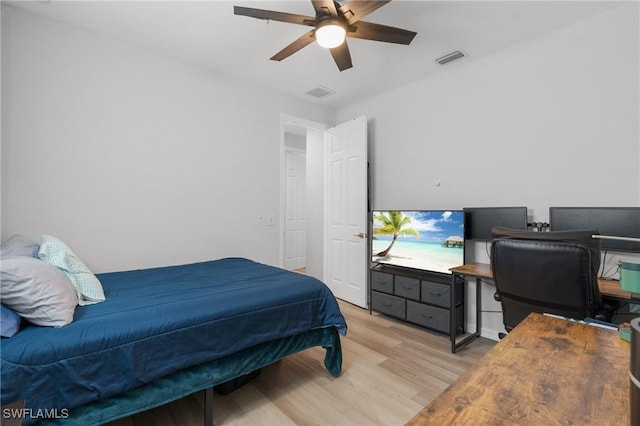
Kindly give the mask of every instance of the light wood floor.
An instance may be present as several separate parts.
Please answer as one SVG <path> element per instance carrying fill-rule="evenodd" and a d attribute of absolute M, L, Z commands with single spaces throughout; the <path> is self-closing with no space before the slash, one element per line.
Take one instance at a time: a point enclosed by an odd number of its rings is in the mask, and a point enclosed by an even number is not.
<path fill-rule="evenodd" d="M 368 311 L 340 301 L 340 306 L 348 324 L 348 336 L 342 337 L 343 357 L 343 374 L 335 379 L 324 369 L 323 360 L 325 351 L 321 348 L 311 348 L 263 369 L 259 377 L 227 396 L 214 394 L 214 417 L 216 425 L 403 425 L 439 394 L 496 343 L 482 337 L 452 355 L 448 337 L 377 314 L 370 315 Z M 111 423 L 110 426 L 201 426 L 203 421 L 204 404 L 204 392 L 199 392 L 173 403 Z"/>

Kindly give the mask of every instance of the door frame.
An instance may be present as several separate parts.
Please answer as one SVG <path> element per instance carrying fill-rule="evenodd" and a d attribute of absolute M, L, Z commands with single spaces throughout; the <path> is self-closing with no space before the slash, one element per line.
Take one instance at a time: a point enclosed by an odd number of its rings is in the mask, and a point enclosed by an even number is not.
<path fill-rule="evenodd" d="M 285 228 L 285 217 L 284 217 L 286 194 L 286 173 L 285 154 L 286 150 L 285 141 L 285 135 L 287 128 L 291 126 L 302 127 L 311 130 L 315 130 L 325 132 L 328 127 L 328 124 L 313 121 L 287 114 L 281 112 L 280 125 L 280 194 L 279 207 L 280 211 L 279 220 L 279 254 L 278 258 L 279 266 L 284 268 Z"/>

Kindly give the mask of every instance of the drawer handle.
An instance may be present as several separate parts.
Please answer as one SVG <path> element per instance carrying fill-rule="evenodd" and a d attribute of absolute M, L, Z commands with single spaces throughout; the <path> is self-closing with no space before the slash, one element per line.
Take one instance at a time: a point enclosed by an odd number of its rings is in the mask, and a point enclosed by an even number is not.
<path fill-rule="evenodd" d="M 387 302 L 383 302 L 382 305 L 385 307 L 390 307 L 394 306 L 392 304 Z"/>
<path fill-rule="evenodd" d="M 426 319 L 433 319 L 433 316 L 424 314 L 421 315 Z"/>
<path fill-rule="evenodd" d="M 402 288 L 405 290 L 411 290 L 414 288 L 410 286 L 403 286 Z"/>
<path fill-rule="evenodd" d="M 429 292 L 430 297 L 431 296 L 434 296 L 439 297 L 443 295 L 443 293 L 439 293 Z"/>

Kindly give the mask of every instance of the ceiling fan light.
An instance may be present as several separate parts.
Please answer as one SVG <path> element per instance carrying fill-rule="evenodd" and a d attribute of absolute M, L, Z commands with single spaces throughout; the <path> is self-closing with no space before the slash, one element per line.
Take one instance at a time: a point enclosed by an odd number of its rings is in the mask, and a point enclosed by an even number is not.
<path fill-rule="evenodd" d="M 341 25 L 335 24 L 328 24 L 330 25 L 325 25 L 319 28 L 315 31 L 315 36 L 317 41 L 319 45 L 325 48 L 334 48 L 340 46 L 344 42 L 346 33 L 345 29 Z"/>

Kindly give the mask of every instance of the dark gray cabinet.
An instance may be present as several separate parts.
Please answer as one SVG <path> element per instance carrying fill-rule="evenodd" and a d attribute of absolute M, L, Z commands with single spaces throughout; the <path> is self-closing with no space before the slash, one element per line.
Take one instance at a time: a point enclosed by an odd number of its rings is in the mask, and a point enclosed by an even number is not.
<path fill-rule="evenodd" d="M 409 270 L 381 265 L 370 269 L 370 312 L 375 311 L 443 333 L 452 335 L 452 327 L 455 326 L 455 334 L 464 334 L 464 285 L 456 285 L 456 294 L 452 296 L 451 287 L 452 279 L 451 275 L 421 271 Z M 453 305 L 455 312 L 454 325 L 451 324 L 452 320 L 451 310 Z M 459 284 L 463 284 L 462 278 Z"/>

